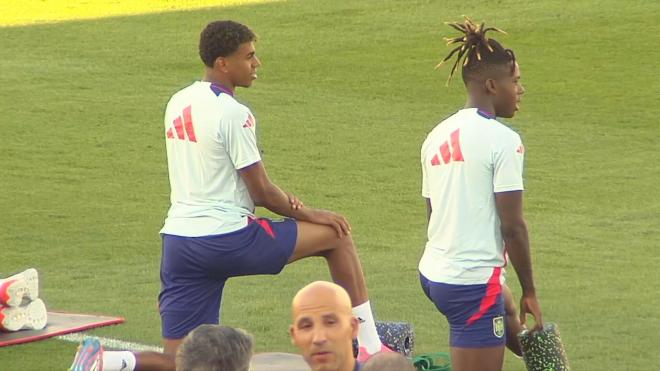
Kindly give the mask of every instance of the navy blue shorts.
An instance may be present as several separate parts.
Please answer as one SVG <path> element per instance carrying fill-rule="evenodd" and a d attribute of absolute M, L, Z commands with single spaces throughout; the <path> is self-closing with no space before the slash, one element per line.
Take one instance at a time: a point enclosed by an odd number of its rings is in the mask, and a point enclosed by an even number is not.
<path fill-rule="evenodd" d="M 448 320 L 450 327 L 450 347 L 477 348 L 499 346 L 503 346 L 506 341 L 504 302 L 499 277 L 499 267 L 487 284 L 467 285 L 457 285 L 434 282 L 420 274 L 420 282 L 427 297 L 434 303 L 436 307 Z"/>
<path fill-rule="evenodd" d="M 278 274 L 284 267 L 293 253 L 297 237 L 297 225 L 294 219 L 285 219 L 281 221 L 272 221 L 268 219 L 254 219 L 244 228 L 227 234 L 199 237 L 184 237 L 162 234 L 161 289 L 159 296 L 159 308 L 162 324 L 162 334 L 164 338 L 173 339 L 183 338 L 191 331 L 201 324 L 219 324 L 221 296 L 226 280 L 230 277 L 265 274 Z"/>

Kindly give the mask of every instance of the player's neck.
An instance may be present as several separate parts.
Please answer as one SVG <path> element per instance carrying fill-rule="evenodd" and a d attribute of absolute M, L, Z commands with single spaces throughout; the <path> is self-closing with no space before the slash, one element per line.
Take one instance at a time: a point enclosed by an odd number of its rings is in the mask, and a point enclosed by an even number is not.
<path fill-rule="evenodd" d="M 235 86 L 231 82 L 226 76 L 221 76 L 210 71 L 206 70 L 203 80 L 220 86 L 232 92 L 232 94 L 235 90 Z"/>
<path fill-rule="evenodd" d="M 494 105 L 492 101 L 486 97 L 474 95 L 469 95 L 466 103 L 464 108 L 476 108 L 479 110 L 487 112 L 493 115 L 496 114 Z"/>

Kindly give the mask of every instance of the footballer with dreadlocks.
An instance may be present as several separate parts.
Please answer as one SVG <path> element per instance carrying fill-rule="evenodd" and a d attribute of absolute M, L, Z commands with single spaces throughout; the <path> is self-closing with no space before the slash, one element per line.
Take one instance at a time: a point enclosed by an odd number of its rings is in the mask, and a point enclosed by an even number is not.
<path fill-rule="evenodd" d="M 449 45 L 457 45 L 438 66 L 455 57 L 447 85 L 460 66 L 467 93 L 466 106 L 440 123 L 429 133 L 421 148 L 422 194 L 426 201 L 428 214 L 428 238 L 423 255 L 419 263 L 420 279 L 424 292 L 449 322 L 452 371 L 498 371 L 502 369 L 505 343 L 516 354 L 521 355 L 516 336 L 525 324 L 526 313 L 533 314 L 536 329 L 542 329 L 542 316 L 534 285 L 527 228 L 523 215 L 523 182 L 522 178 L 524 147 L 518 134 L 497 120 L 497 117 L 512 118 L 518 109 L 524 90 L 520 82 L 520 71 L 514 52 L 486 35 L 491 31 L 505 33 L 499 29 L 475 23 L 466 17 L 465 21 L 447 24 L 460 32 L 461 36 L 445 39 Z M 510 290 L 504 284 L 504 269 L 509 258 L 516 271 L 522 288 L 519 319 Z"/>

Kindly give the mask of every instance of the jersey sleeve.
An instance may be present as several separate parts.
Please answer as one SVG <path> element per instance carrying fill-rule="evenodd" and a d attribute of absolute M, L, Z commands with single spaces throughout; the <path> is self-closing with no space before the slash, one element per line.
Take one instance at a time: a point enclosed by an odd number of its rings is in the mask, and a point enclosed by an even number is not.
<path fill-rule="evenodd" d="M 502 145 L 494 152 L 493 181 L 493 189 L 494 193 L 524 190 L 522 173 L 523 173 L 524 149 L 519 134 L 514 134 L 501 141 Z"/>
<path fill-rule="evenodd" d="M 224 119 L 220 126 L 220 134 L 224 139 L 226 149 L 233 164 L 235 169 L 239 170 L 255 163 L 261 160 L 260 152 L 257 145 L 256 134 L 256 120 L 248 108 L 230 113 Z"/>

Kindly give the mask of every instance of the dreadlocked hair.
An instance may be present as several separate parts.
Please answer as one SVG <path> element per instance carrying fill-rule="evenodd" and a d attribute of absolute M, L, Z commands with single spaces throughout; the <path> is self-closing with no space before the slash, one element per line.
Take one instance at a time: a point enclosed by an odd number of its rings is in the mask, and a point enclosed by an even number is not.
<path fill-rule="evenodd" d="M 493 67 L 510 65 L 510 72 L 514 73 L 516 59 L 513 51 L 509 49 L 505 49 L 500 43 L 493 39 L 489 39 L 486 35 L 488 31 L 493 31 L 506 34 L 503 30 L 493 27 L 486 28 L 484 23 L 477 24 L 467 17 L 462 23 L 456 22 L 448 22 L 444 23 L 464 34 L 461 36 L 450 38 L 444 38 L 448 45 L 459 44 L 436 66 L 436 70 L 456 54 L 456 58 L 447 81 L 447 87 L 462 60 L 462 76 L 465 84 L 472 79 L 483 76 L 483 73 L 489 70 Z"/>

